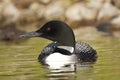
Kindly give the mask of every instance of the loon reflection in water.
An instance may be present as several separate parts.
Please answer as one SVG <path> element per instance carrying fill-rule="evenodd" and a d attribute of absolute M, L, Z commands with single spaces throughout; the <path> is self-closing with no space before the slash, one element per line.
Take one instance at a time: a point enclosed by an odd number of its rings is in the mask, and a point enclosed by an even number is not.
<path fill-rule="evenodd" d="M 21 37 L 29 37 L 27 38 L 34 37 L 40 37 L 48 39 L 53 41 L 52 43 L 47 45 L 43 50 L 39 56 L 38 59 L 41 63 L 48 66 L 53 69 L 58 69 L 62 67 L 66 66 L 70 64 L 74 64 L 78 62 L 80 63 L 84 62 L 88 62 L 92 63 L 96 61 L 97 59 L 97 55 L 96 50 L 93 49 L 89 44 L 82 42 L 77 42 L 75 41 L 75 37 L 73 32 L 71 28 L 65 23 L 61 21 L 50 21 L 48 22 L 39 29 L 37 31 L 31 32 L 21 35 Z"/>

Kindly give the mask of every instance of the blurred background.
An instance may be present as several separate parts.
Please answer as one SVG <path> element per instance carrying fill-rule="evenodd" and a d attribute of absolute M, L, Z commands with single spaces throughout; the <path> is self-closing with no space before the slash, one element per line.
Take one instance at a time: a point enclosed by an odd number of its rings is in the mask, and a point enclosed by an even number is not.
<path fill-rule="evenodd" d="M 120 78 L 120 0 L 0 0 L 0 80 L 102 80 L 119 80 Z M 63 21 L 69 25 L 73 30 L 75 34 L 76 41 L 81 41 L 85 42 L 89 44 L 97 51 L 98 55 L 98 59 L 96 63 L 91 65 L 79 65 L 82 66 L 78 68 L 76 72 L 74 71 L 70 73 L 63 72 L 51 71 L 47 68 L 40 64 L 39 63 L 37 59 L 40 53 L 44 47 L 50 43 L 51 43 L 51 41 L 44 39 L 40 38 L 36 38 L 26 39 L 19 38 L 19 35 L 23 34 L 27 32 L 33 31 L 38 29 L 44 24 L 51 20 L 59 20 Z M 67 67 L 64 69 L 69 70 Z"/>
<path fill-rule="evenodd" d="M 100 37 L 101 36 L 109 36 L 120 37 L 120 1 L 118 0 L 0 0 L 0 40 L 4 40 L 7 41 L 11 40 L 15 40 L 19 41 L 18 36 L 19 35 L 26 32 L 26 28 L 31 31 L 31 29 L 36 28 L 38 29 L 39 27 L 48 21 L 53 20 L 61 20 L 65 22 L 71 26 L 74 30 L 76 37 L 77 40 L 79 40 L 79 38 L 85 39 L 87 38 L 91 39 Z"/>

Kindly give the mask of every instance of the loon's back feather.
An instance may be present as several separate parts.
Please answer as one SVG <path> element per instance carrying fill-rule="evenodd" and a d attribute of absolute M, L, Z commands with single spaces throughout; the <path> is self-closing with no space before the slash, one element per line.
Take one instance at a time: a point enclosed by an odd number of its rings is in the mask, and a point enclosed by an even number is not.
<path fill-rule="evenodd" d="M 97 59 L 97 54 L 96 50 L 93 49 L 89 44 L 82 42 L 76 42 L 75 48 L 75 52 L 74 52 L 81 63 L 82 62 L 95 62 Z"/>
<path fill-rule="evenodd" d="M 75 46 L 75 50 L 74 53 L 78 59 L 80 63 L 81 62 L 95 62 L 97 58 L 97 54 L 95 50 L 88 44 L 83 42 L 76 42 Z M 54 43 L 51 43 L 44 48 L 38 58 L 39 61 L 44 64 L 45 62 L 46 57 L 55 52 L 56 47 L 56 43 L 52 42 Z"/>

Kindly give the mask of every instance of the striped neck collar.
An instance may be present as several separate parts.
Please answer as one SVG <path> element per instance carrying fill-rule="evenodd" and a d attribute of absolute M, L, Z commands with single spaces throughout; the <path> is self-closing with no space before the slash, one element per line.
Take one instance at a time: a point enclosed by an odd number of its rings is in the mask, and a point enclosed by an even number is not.
<path fill-rule="evenodd" d="M 68 46 L 57 46 L 57 48 L 63 49 L 69 51 L 71 53 L 75 52 L 74 51 L 74 47 Z"/>

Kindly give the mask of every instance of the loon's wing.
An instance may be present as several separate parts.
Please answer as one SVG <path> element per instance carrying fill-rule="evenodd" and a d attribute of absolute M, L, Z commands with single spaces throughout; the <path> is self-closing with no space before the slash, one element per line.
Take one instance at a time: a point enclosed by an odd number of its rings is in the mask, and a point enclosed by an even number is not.
<path fill-rule="evenodd" d="M 82 42 L 76 42 L 75 49 L 75 53 L 77 56 L 77 57 L 80 61 L 81 62 L 95 62 L 97 59 L 97 54 L 96 50 L 93 49 L 89 44 Z"/>
<path fill-rule="evenodd" d="M 56 47 L 55 43 L 51 43 L 47 45 L 42 51 L 38 58 L 39 62 L 44 63 L 42 64 L 46 63 L 44 62 L 47 56 L 48 56 L 53 53 Z"/>

